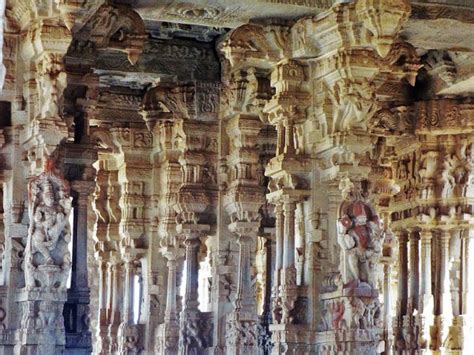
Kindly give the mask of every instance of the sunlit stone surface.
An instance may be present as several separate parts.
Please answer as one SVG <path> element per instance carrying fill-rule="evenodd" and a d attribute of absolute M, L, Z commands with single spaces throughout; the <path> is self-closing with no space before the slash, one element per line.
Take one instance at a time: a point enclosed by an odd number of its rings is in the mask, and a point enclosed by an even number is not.
<path fill-rule="evenodd" d="M 474 44 L 474 2 L 466 0 L 436 1 L 382 0 L 217 0 L 209 1 L 115 0 L 0 0 L 0 59 L 0 204 L 0 354 L 259 354 L 474 354 Z"/>

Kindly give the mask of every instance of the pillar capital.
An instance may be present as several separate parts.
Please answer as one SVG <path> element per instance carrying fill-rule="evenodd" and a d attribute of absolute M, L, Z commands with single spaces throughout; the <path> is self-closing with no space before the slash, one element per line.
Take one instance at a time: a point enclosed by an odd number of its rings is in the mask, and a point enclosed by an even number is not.
<path fill-rule="evenodd" d="M 176 229 L 178 234 L 182 234 L 185 238 L 186 240 L 191 239 L 197 239 L 202 236 L 210 230 L 210 226 L 205 224 L 202 224 L 185 223 L 181 224 L 177 224 Z"/>
<path fill-rule="evenodd" d="M 71 188 L 79 194 L 79 198 L 87 197 L 91 194 L 96 190 L 96 182 L 94 181 L 78 180 L 76 180 L 71 183 Z"/>
<path fill-rule="evenodd" d="M 163 255 L 168 261 L 173 263 L 175 262 L 179 259 L 183 257 L 185 252 L 184 249 L 173 246 L 165 246 L 160 249 L 160 251 Z"/>
<path fill-rule="evenodd" d="M 260 222 L 252 222 L 236 221 L 230 224 L 229 225 L 229 230 L 234 233 L 235 233 L 241 237 L 249 237 L 256 238 L 258 231 L 260 227 Z"/>

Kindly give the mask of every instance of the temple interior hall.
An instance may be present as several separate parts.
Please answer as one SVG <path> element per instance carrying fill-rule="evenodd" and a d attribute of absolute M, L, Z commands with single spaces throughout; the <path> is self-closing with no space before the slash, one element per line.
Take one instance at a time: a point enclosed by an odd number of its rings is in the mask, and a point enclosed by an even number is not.
<path fill-rule="evenodd" d="M 473 355 L 474 343 L 474 0 L 0 0 L 0 355 Z"/>

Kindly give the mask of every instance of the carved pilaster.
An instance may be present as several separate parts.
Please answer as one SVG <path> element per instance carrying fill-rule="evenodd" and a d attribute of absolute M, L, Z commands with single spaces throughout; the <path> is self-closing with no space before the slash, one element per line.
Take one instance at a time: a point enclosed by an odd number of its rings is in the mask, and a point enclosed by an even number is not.
<path fill-rule="evenodd" d="M 68 250 L 68 244 L 71 240 L 69 217 L 72 202 L 69 196 L 69 187 L 65 181 L 54 173 L 52 162 L 48 161 L 44 172 L 30 181 L 29 188 L 29 209 L 30 223 L 25 251 L 25 288 L 20 292 L 18 299 L 22 308 L 22 316 L 20 326 L 17 332 L 18 341 L 15 347 L 15 352 L 19 354 L 25 352 L 52 353 L 63 351 L 65 346 L 65 331 L 62 310 L 67 297 L 66 288 L 71 265 L 71 256 Z"/>
<path fill-rule="evenodd" d="M 239 251 L 238 276 L 235 302 L 233 302 L 234 310 L 228 319 L 226 332 L 227 338 L 226 346 L 228 354 L 257 353 L 258 344 L 257 339 L 257 320 L 255 296 L 255 289 L 252 281 L 251 260 L 252 250 L 256 240 L 259 222 L 249 222 L 237 221 L 228 226 L 238 237 Z"/>
<path fill-rule="evenodd" d="M 177 314 L 176 303 L 177 290 L 176 287 L 176 277 L 177 259 L 181 257 L 184 254 L 182 249 L 178 249 L 175 247 L 162 248 L 162 252 L 167 259 L 168 274 L 167 281 L 166 305 L 165 312 L 164 323 L 160 324 L 156 331 L 155 351 L 159 354 L 178 354 L 179 332 L 179 326 Z"/>

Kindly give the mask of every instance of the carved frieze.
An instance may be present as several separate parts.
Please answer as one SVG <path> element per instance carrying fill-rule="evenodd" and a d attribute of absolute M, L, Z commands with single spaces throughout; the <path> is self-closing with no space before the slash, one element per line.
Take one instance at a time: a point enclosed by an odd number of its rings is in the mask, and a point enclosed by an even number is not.
<path fill-rule="evenodd" d="M 420 102 L 416 104 L 417 120 L 417 124 L 416 128 L 418 133 L 445 134 L 455 134 L 472 132 L 474 125 L 471 118 L 474 107 L 474 104 L 468 100 L 463 102 L 463 101 L 444 99 L 439 100 L 434 100 L 426 102 Z"/>

